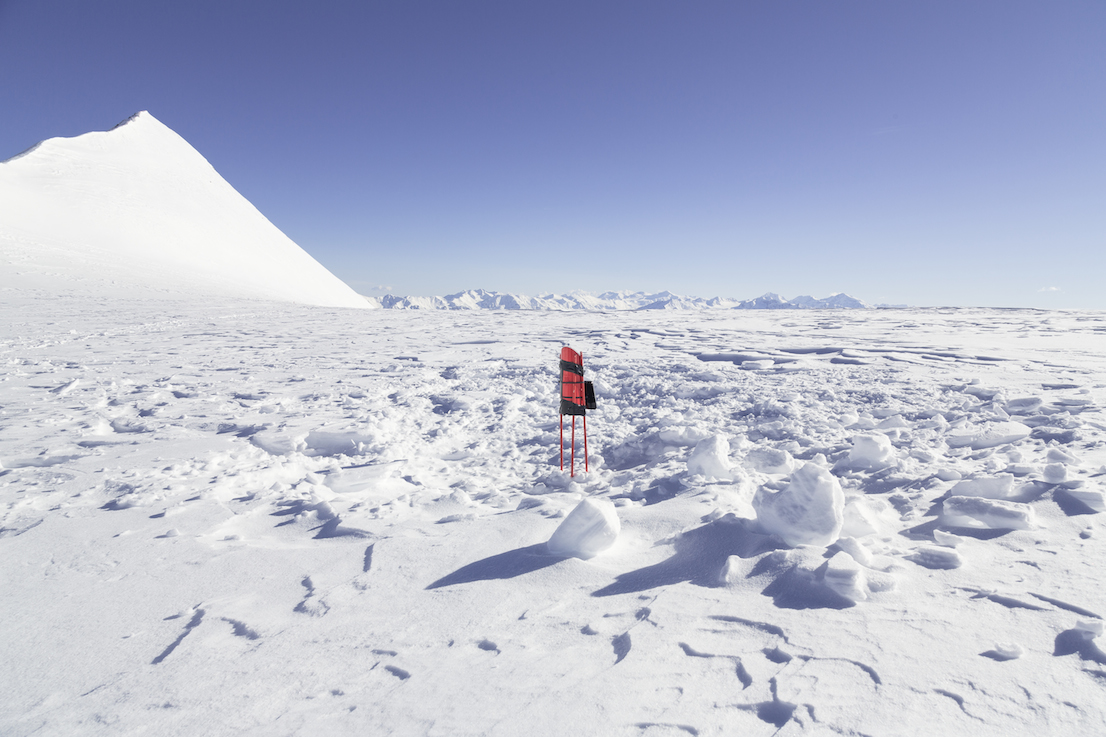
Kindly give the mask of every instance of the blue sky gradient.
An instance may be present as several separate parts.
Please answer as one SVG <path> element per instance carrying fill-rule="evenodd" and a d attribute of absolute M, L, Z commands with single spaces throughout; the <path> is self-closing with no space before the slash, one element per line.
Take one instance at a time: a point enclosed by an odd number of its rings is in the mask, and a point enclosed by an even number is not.
<path fill-rule="evenodd" d="M 104 130 L 143 108 L 183 136 L 275 224 L 361 293 L 441 294 L 473 288 L 526 293 L 619 289 L 749 298 L 770 290 L 788 297 L 844 291 L 876 304 L 1106 308 L 1106 3 L 1100 2 L 705 2 L 418 2 L 211 2 L 0 0 L 0 159 L 13 155 L 44 138 Z"/>

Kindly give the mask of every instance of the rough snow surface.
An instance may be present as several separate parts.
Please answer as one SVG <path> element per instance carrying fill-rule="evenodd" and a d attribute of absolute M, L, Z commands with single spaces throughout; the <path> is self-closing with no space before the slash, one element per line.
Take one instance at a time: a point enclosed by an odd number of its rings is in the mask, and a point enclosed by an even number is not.
<path fill-rule="evenodd" d="M 253 735 L 924 735 L 1099 734 L 1106 726 L 1102 493 L 1106 479 L 1106 317 L 1099 313 L 996 310 L 531 312 L 349 310 L 254 302 L 80 299 L 2 292 L 0 354 L 0 735 L 248 734 Z M 588 414 L 589 474 L 559 471 L 556 366 L 564 343 L 584 352 L 599 406 Z M 844 497 L 840 535 L 791 549 L 760 526 L 751 501 L 789 488 L 814 499 L 828 522 Z M 584 499 L 614 506 L 621 527 L 616 543 L 590 560 L 549 554 L 546 544 Z M 688 463 L 700 441 L 724 437 L 731 479 L 694 473 Z M 1004 444 L 975 448 L 956 431 L 1012 421 L 1025 425 Z M 963 480 L 1002 478 L 1013 476 L 1009 500 L 952 491 Z M 779 513 L 785 531 L 811 526 Z"/>

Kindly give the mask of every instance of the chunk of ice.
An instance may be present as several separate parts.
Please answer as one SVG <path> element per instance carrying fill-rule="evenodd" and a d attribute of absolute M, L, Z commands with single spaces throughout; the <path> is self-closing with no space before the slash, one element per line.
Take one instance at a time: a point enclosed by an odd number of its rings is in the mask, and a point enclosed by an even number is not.
<path fill-rule="evenodd" d="M 1001 473 L 994 476 L 972 478 L 961 480 L 951 488 L 951 495 L 957 496 L 979 497 L 993 499 L 1009 499 L 1013 494 L 1013 488 L 1014 476 L 1007 473 Z"/>
<path fill-rule="evenodd" d="M 934 539 L 937 544 L 944 547 L 955 548 L 964 541 L 964 538 L 938 529 L 933 529 L 933 535 Z"/>
<path fill-rule="evenodd" d="M 1004 408 L 1007 413 L 1013 415 L 1026 415 L 1035 413 L 1043 404 L 1043 400 L 1039 397 L 1026 397 L 1024 398 L 1017 398 L 1006 402 Z"/>
<path fill-rule="evenodd" d="M 1059 463 L 1071 465 L 1080 465 L 1081 461 L 1074 456 L 1056 447 L 1051 447 L 1048 451 L 1046 458 L 1049 463 Z"/>
<path fill-rule="evenodd" d="M 868 595 L 864 571 L 851 555 L 845 552 L 839 552 L 828 561 L 824 577 L 825 585 L 842 596 L 855 601 L 862 601 L 867 599 Z"/>
<path fill-rule="evenodd" d="M 1097 512 L 1106 512 L 1106 495 L 1103 491 L 1091 489 L 1067 489 L 1066 493 L 1089 508 Z"/>
<path fill-rule="evenodd" d="M 854 470 L 877 470 L 887 467 L 894 458 L 894 450 L 889 437 L 881 432 L 854 436 L 852 440 L 853 446 L 850 450 L 847 458 L 837 464 L 839 468 Z"/>
<path fill-rule="evenodd" d="M 842 536 L 836 541 L 836 545 L 845 553 L 852 557 L 859 564 L 867 567 L 871 566 L 873 561 L 871 553 L 854 537 L 850 537 Z"/>
<path fill-rule="evenodd" d="M 919 565 L 932 569 L 953 569 L 961 567 L 963 561 L 958 551 L 950 547 L 921 546 L 908 558 Z"/>
<path fill-rule="evenodd" d="M 1031 428 L 1022 423 L 1011 421 L 988 423 L 983 426 L 955 429 L 946 436 L 946 441 L 949 446 L 954 448 L 968 446 L 975 450 L 979 450 L 1016 442 L 1026 438 L 1031 434 Z"/>
<path fill-rule="evenodd" d="M 1052 463 L 1045 466 L 1043 473 L 1043 478 L 1046 483 L 1053 484 L 1059 484 L 1066 481 L 1068 476 L 1067 471 L 1067 467 L 1062 463 Z"/>
<path fill-rule="evenodd" d="M 602 499 L 583 499 L 560 524 L 547 543 L 547 549 L 551 554 L 586 559 L 591 558 L 612 546 L 620 531 L 620 522 L 613 503 Z"/>
<path fill-rule="evenodd" d="M 775 493 L 762 486 L 755 494 L 753 504 L 759 524 L 766 532 L 777 535 L 789 546 L 807 545 L 828 546 L 838 538 L 844 521 L 844 494 L 838 481 L 828 470 L 815 464 L 806 463 L 792 475 L 788 487 Z"/>
<path fill-rule="evenodd" d="M 1089 634 L 1091 638 L 1095 638 L 1103 634 L 1104 628 L 1104 622 L 1101 620 L 1079 620 L 1076 624 L 1075 629 Z"/>
<path fill-rule="evenodd" d="M 994 658 L 1001 661 L 1013 660 L 1022 657 L 1025 653 L 1025 649 L 1020 645 L 1016 643 L 996 643 L 992 651 Z"/>
<path fill-rule="evenodd" d="M 699 474 L 703 476 L 724 479 L 731 479 L 729 456 L 730 447 L 727 438 L 723 435 L 718 434 L 697 442 L 687 462 L 689 474 Z"/>
<path fill-rule="evenodd" d="M 964 496 L 952 496 L 945 500 L 943 504 L 945 522 L 955 526 L 980 527 L 992 529 L 1032 529 L 1035 525 L 1035 516 L 1033 510 L 1029 505 L 1016 502 Z"/>

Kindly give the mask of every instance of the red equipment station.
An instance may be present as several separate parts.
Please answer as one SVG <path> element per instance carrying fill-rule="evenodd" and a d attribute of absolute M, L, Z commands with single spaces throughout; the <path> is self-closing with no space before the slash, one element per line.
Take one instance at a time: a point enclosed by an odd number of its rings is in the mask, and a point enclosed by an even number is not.
<path fill-rule="evenodd" d="M 564 465 L 564 415 L 572 416 L 570 448 L 570 476 L 574 476 L 576 416 L 582 416 L 583 422 L 585 472 L 588 472 L 586 410 L 597 408 L 592 382 L 583 380 L 584 375 L 582 354 L 566 346 L 561 349 L 560 360 L 561 388 L 560 411 L 560 467 L 563 472 Z"/>

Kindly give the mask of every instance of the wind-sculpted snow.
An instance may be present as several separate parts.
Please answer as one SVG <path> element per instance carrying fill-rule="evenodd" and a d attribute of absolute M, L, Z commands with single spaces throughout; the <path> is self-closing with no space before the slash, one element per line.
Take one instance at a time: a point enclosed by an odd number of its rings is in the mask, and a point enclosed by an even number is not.
<path fill-rule="evenodd" d="M 38 299 L 7 295 L 0 344 L 0 731 L 6 734 L 879 734 L 1096 734 L 1106 725 L 1102 511 L 1106 477 L 1106 317 L 1099 313 L 973 310 L 605 312 L 361 311 L 228 302 L 190 303 Z M 590 472 L 571 477 L 557 468 L 556 360 L 563 343 L 584 352 L 599 404 L 588 416 Z"/>

